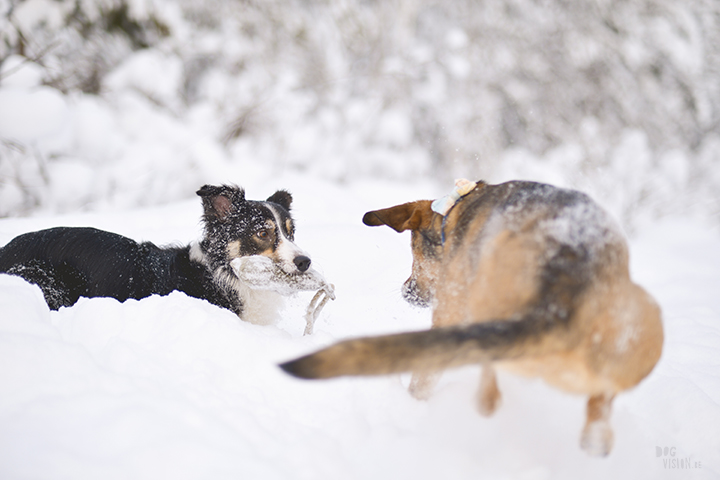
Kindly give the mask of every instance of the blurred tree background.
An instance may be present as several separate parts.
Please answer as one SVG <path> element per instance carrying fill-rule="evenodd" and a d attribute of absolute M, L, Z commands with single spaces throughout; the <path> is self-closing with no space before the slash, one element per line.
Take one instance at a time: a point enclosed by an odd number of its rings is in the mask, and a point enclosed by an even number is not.
<path fill-rule="evenodd" d="M 614 211 L 628 228 L 637 215 L 700 212 L 717 222 L 720 217 L 720 5 L 717 0 L 347 0 L 0 0 L 0 95 L 37 94 L 38 89 L 50 89 L 62 96 L 59 116 L 74 125 L 64 140 L 51 142 L 37 132 L 15 131 L 14 112 L 0 111 L 0 216 L 28 213 L 40 208 L 89 208 L 103 202 L 132 206 L 183 198 L 201 178 L 263 165 L 276 171 L 299 171 L 342 182 L 366 177 L 405 181 L 431 177 L 446 181 L 456 176 L 502 180 L 520 176 L 587 190 Z M 127 173 L 148 169 L 148 149 L 158 152 L 150 170 L 154 175 L 175 174 L 174 186 L 157 184 L 157 178 Z M 70 177 L 87 179 L 67 195 L 58 183 Z M 98 118 L 107 118 L 107 128 L 92 130 L 85 125 Z M 137 133 L 138 121 L 156 143 Z M 166 193 L 154 196 L 147 191 L 160 188 Z"/>

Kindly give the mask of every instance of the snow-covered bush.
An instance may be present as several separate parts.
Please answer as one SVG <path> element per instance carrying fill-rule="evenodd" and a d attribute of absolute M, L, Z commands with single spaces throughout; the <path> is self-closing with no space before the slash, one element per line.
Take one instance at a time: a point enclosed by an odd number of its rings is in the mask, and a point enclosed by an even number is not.
<path fill-rule="evenodd" d="M 720 4 L 712 0 L 574 0 L 459 0 L 444 3 L 427 0 L 345 1 L 107 0 L 96 2 L 73 0 L 0 0 L 0 93 L 18 87 L 28 95 L 48 86 L 63 93 L 67 110 L 65 143 L 54 141 L 52 149 L 37 135 L 13 136 L 0 126 L 0 169 L 9 172 L 22 158 L 37 175 L 30 180 L 27 173 L 0 177 L 0 195 L 16 199 L 0 206 L 0 216 L 42 207 L 71 208 L 103 202 L 131 206 L 186 196 L 204 178 L 238 174 L 249 168 L 296 169 L 343 182 L 368 175 L 400 180 L 431 176 L 445 181 L 457 176 L 495 180 L 518 177 L 546 180 L 590 191 L 630 225 L 638 211 L 662 213 L 694 207 L 717 215 L 720 123 Z M 62 188 L 52 175 L 52 165 L 86 165 L 81 184 L 60 204 L 52 189 Z M 14 124 L 13 115 L 0 101 L 0 124 Z M 20 80 L 23 70 L 39 71 L 34 80 Z M 75 176 L 57 167 L 62 183 Z M 150 194 L 160 186 L 171 190 L 162 195 Z"/>

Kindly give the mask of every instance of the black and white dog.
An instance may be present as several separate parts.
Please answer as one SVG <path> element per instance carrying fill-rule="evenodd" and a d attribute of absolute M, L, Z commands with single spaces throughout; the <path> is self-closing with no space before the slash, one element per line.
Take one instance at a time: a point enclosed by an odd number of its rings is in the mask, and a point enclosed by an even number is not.
<path fill-rule="evenodd" d="M 202 199 L 204 211 L 204 235 L 201 241 L 184 247 L 161 248 L 149 242 L 139 243 L 120 235 L 91 228 L 58 227 L 18 236 L 0 249 L 0 272 L 19 276 L 40 287 L 50 308 L 54 309 L 75 304 L 79 297 L 112 297 L 122 301 L 147 297 L 154 294 L 165 295 L 177 290 L 230 310 L 245 320 L 257 323 L 271 323 L 281 302 L 277 295 L 286 295 L 302 290 L 324 290 L 329 297 L 334 298 L 331 286 L 312 268 L 309 256 L 294 243 L 294 223 L 290 213 L 292 195 L 281 189 L 264 201 L 246 201 L 244 190 L 236 186 L 213 186 L 205 185 L 197 193 Z"/>

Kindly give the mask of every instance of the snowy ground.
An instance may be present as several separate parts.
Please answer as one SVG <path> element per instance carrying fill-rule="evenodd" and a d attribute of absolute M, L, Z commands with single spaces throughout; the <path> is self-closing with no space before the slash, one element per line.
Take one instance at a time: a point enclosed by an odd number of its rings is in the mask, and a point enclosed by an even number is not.
<path fill-rule="evenodd" d="M 312 253 L 315 264 L 336 286 L 338 299 L 326 306 L 311 337 L 303 337 L 303 311 L 311 293 L 287 300 L 284 319 L 276 326 L 257 326 L 241 322 L 231 313 L 179 293 L 120 304 L 112 299 L 82 299 L 75 307 L 49 312 L 38 289 L 14 277 L 0 275 L 0 478 L 5 479 L 391 479 L 497 479 L 719 478 L 720 472 L 720 236 L 689 220 L 672 220 L 645 226 L 631 243 L 633 275 L 662 303 L 667 341 L 658 367 L 638 388 L 617 398 L 612 419 L 616 439 L 613 453 L 606 459 L 588 458 L 578 446 L 586 399 L 558 392 L 535 380 L 499 374 L 505 403 L 492 419 L 480 418 L 473 409 L 472 400 L 478 377 L 478 368 L 465 368 L 446 373 L 435 395 L 427 402 L 416 401 L 406 393 L 407 375 L 306 382 L 288 377 L 275 365 L 347 336 L 427 328 L 430 312 L 411 308 L 400 299 L 399 288 L 410 269 L 409 236 L 363 226 L 359 220 L 365 211 L 417 198 L 431 198 L 439 194 L 430 183 L 401 187 L 376 181 L 339 186 L 309 177 L 289 176 L 246 183 L 249 198 L 263 198 L 282 186 L 294 192 L 299 245 Z M 190 242 L 199 234 L 200 203 L 195 200 L 141 210 L 0 220 L 0 245 L 22 232 L 58 225 L 90 225 L 161 244 Z M 692 469 L 668 469 L 668 460 L 688 460 Z"/>

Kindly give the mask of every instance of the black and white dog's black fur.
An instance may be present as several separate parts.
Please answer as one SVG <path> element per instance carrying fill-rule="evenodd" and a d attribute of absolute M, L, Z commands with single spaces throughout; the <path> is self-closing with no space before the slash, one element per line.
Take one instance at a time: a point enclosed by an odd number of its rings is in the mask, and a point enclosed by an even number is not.
<path fill-rule="evenodd" d="M 79 297 L 112 297 L 122 301 L 147 297 L 154 294 L 165 295 L 177 290 L 233 311 L 243 319 L 264 323 L 272 319 L 257 317 L 273 314 L 262 310 L 277 304 L 276 295 L 321 288 L 326 285 L 322 276 L 310 268 L 311 258 L 294 244 L 294 224 L 290 212 L 292 197 L 287 191 L 279 190 L 265 201 L 247 201 L 243 190 L 235 186 L 211 186 L 205 185 L 197 193 L 202 199 L 204 211 L 204 235 L 200 242 L 183 247 L 161 248 L 149 242 L 140 243 L 116 234 L 91 228 L 61 227 L 20 235 L 0 249 L 0 272 L 19 276 L 40 287 L 50 308 L 54 309 L 75 304 Z"/>

